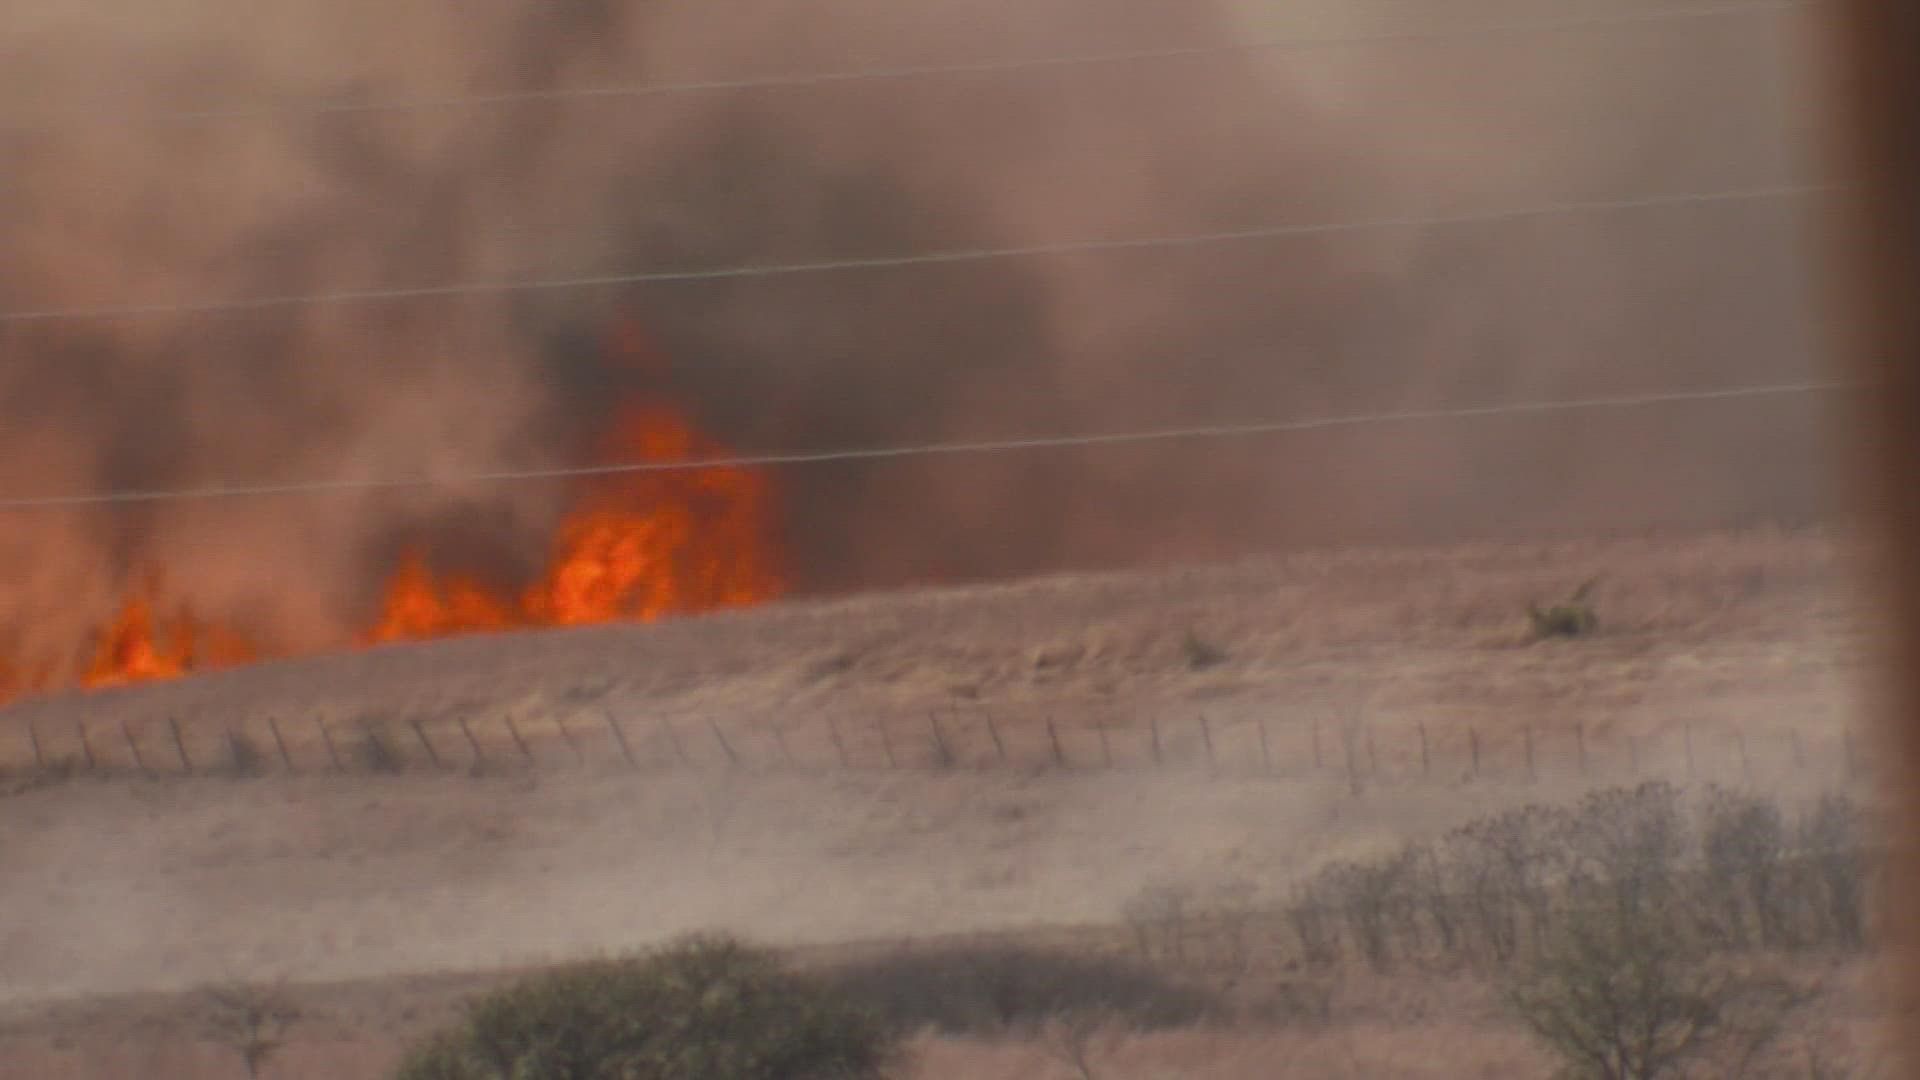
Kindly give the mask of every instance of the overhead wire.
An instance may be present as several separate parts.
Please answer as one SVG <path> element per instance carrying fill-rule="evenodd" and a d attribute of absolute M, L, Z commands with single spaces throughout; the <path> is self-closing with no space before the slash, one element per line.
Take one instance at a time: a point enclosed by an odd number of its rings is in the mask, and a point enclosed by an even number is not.
<path fill-rule="evenodd" d="M 247 312 L 291 306 L 459 297 L 651 284 L 681 283 L 958 264 L 1010 259 L 1121 252 L 1321 236 L 1370 231 L 1468 226 L 1541 218 L 1731 202 L 1795 198 L 1827 192 L 1826 186 L 1801 184 L 1653 195 L 1627 199 L 1571 201 L 1487 211 L 1270 226 L 1233 230 L 925 252 L 913 254 L 740 265 L 714 268 L 463 282 L 413 287 L 375 288 L 190 301 L 0 310 L 0 324 L 75 319 L 110 319 Z"/>
<path fill-rule="evenodd" d="M 1306 36 L 1159 48 L 1069 54 L 942 64 L 910 65 L 739 78 L 501 91 L 403 99 L 360 101 L 323 98 L 152 112 L 98 104 L 45 110 L 29 115 L 0 118 L 0 130 L 38 130 L 86 121 L 182 123 L 302 116 L 437 111 L 737 91 L 780 90 L 854 83 L 1007 74 L 1054 69 L 1188 60 L 1240 54 L 1432 42 L 1521 34 L 1573 32 L 1807 8 L 1810 0 L 1728 0 L 1724 2 L 1636 11 L 1507 20 L 1461 27 L 1340 35 Z"/>
<path fill-rule="evenodd" d="M 0 497 L 0 511 L 66 508 L 168 502 L 338 494 L 721 469 L 769 468 L 933 457 L 1026 452 L 1266 436 L 1378 425 L 1589 411 L 1820 394 L 1851 389 L 1845 382 L 1813 382 L 1767 384 L 1657 393 L 1643 393 L 1361 413 L 1328 417 L 1086 434 L 733 455 L 666 461 L 637 461 L 565 468 L 448 472 L 399 477 L 368 477 L 203 485 L 189 488 L 127 489 L 86 494 Z"/>

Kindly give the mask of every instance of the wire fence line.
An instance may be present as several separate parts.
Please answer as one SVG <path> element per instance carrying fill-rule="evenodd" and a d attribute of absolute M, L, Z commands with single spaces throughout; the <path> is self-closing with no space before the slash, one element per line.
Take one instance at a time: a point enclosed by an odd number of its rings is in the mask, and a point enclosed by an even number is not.
<path fill-rule="evenodd" d="M 1486 211 L 1269 226 L 1235 230 L 985 248 L 958 249 L 889 256 L 739 265 L 719 268 L 465 282 L 413 287 L 356 289 L 219 299 L 0 310 L 0 324 L 240 313 L 296 306 L 506 295 L 514 293 L 770 277 L 961 264 L 1012 259 L 1151 250 L 1314 237 L 1360 232 L 1467 226 L 1589 214 L 1800 198 L 1834 191 L 1830 185 L 1778 184 L 1700 192 L 1670 193 L 1623 199 L 1568 201 Z"/>
<path fill-rule="evenodd" d="M 1315 35 L 1163 48 L 1076 53 L 945 64 L 910 65 L 751 77 L 456 94 L 384 101 L 323 98 L 165 111 L 142 111 L 125 102 L 93 103 L 0 118 L 0 132 L 40 131 L 83 123 L 193 123 L 333 115 L 452 111 L 540 104 L 585 103 L 726 92 L 788 90 L 860 83 L 959 78 L 1211 59 L 1223 56 L 1447 42 L 1480 38 L 1578 32 L 1724 18 L 1746 14 L 1781 13 L 1812 8 L 1808 0 L 1730 0 L 1720 3 L 1638 11 L 1493 21 L 1458 27 L 1340 35 Z"/>
<path fill-rule="evenodd" d="M 352 720 L 271 715 L 234 722 L 156 717 L 105 724 L 79 717 L 60 723 L 31 717 L 14 726 L 12 745 L 0 749 L 0 770 L 18 775 L 233 776 L 500 772 L 601 766 L 640 772 L 701 771 L 829 773 L 988 770 L 1083 772 L 1176 771 L 1216 778 L 1343 783 L 1356 798 L 1371 788 L 1657 777 L 1749 786 L 1795 776 L 1851 783 L 1869 775 L 1871 766 L 1849 730 L 1706 731 L 1683 719 L 1653 737 L 1609 734 L 1579 722 L 1428 723 L 1425 719 L 1349 720 L 1312 715 L 1235 714 L 1189 706 L 1066 708 L 1071 703 L 955 704 L 930 709 L 827 712 L 800 718 L 637 716 L 606 709 L 536 715 L 472 710 L 413 716 L 369 715 Z"/>
<path fill-rule="evenodd" d="M 757 468 L 1130 445 L 1213 439 L 1230 439 L 1380 425 L 1644 407 L 1834 393 L 1856 389 L 1849 383 L 1825 381 L 1425 409 L 1392 411 L 1306 419 L 1060 436 L 726 456 L 666 461 L 648 461 L 565 468 L 444 473 L 402 477 L 221 484 L 189 488 L 133 489 L 94 493 L 0 498 L 0 511 L 83 507 L 104 505 L 306 495 L 586 478 L 628 474 L 735 468 Z"/>

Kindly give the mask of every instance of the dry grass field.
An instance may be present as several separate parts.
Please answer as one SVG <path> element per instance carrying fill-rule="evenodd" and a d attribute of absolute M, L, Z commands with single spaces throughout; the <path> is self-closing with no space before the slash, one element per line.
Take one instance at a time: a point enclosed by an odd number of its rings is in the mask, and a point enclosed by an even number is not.
<path fill-rule="evenodd" d="M 0 754 L 14 776 L 0 830 L 0 1074 L 59 1078 L 244 1076 L 232 1054 L 198 1035 L 194 987 L 230 980 L 286 981 L 308 1015 L 267 1076 L 372 1076 L 491 972 L 653 942 L 687 929 L 722 928 L 770 943 L 830 952 L 949 935 L 1075 935 L 1118 926 L 1127 900 L 1154 884 L 1244 881 L 1275 897 L 1326 859 L 1378 850 L 1517 803 L 1570 799 L 1599 781 L 1654 775 L 1757 785 L 1791 798 L 1848 783 L 1874 756 L 1851 724 L 1861 714 L 1868 638 L 1849 591 L 1845 545 L 1822 532 L 1748 531 L 1558 544 L 1305 555 L 1188 571 L 1080 578 L 788 605 L 671 624 L 467 640 L 263 666 L 169 685 L 20 703 L 0 713 Z M 1096 1040 L 1108 1076 L 1504 1076 L 1542 1073 L 1543 1059 L 1478 993 L 1411 974 L 1342 982 L 1337 1022 L 1120 1034 Z M 1040 1036 L 924 1036 L 913 1046 L 917 1077 L 1079 1076 Z M 1526 605 L 1555 601 L 1592 576 L 1600 630 L 1585 640 L 1529 641 Z M 360 768 L 351 748 L 370 730 L 393 733 L 402 759 L 391 772 Z M 1869 993 L 1830 1017 L 1844 1041 L 1865 1043 Z M 232 732 L 267 751 L 247 778 L 227 776 Z M 194 774 L 161 763 L 172 739 L 176 721 Z"/>

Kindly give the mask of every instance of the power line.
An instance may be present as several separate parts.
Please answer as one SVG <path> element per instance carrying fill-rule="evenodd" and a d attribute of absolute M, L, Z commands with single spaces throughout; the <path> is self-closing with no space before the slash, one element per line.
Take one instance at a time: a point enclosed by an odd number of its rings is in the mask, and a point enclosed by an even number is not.
<path fill-rule="evenodd" d="M 1293 225 L 1127 239 L 1092 240 L 994 248 L 961 249 L 914 254 L 688 270 L 461 283 L 407 288 L 349 290 L 218 300 L 0 311 L 0 323 L 97 318 L 119 318 L 248 312 L 289 306 L 491 295 L 646 284 L 677 283 L 956 264 L 1020 258 L 1190 247 L 1223 243 L 1314 237 L 1356 232 L 1474 225 L 1593 213 L 1799 197 L 1832 190 L 1822 185 L 1780 185 L 1705 192 L 1657 195 L 1609 201 L 1574 201 L 1482 212 Z"/>
<path fill-rule="evenodd" d="M 1645 24 L 1708 19 L 1748 13 L 1809 8 L 1808 0 L 1733 0 L 1719 4 L 1651 11 L 1504 21 L 1462 28 L 1277 39 L 1156 49 L 1074 54 L 966 63 L 904 66 L 744 78 L 498 92 L 383 101 L 315 100 L 137 114 L 85 106 L 0 121 L 0 130 L 40 130 L 81 120 L 127 120 L 162 123 L 182 123 L 298 116 L 434 111 L 721 92 L 789 89 L 852 83 L 1003 74 L 1039 70 L 1199 59 L 1236 54 L 1447 41 L 1492 36 L 1579 31 Z"/>
<path fill-rule="evenodd" d="M 433 474 L 410 477 L 343 479 L 117 491 L 84 495 L 0 498 L 0 511 L 359 492 L 585 478 L 721 468 L 756 468 L 1129 445 L 1208 439 L 1238 438 L 1390 424 L 1602 410 L 1827 393 L 1850 389 L 1847 383 L 1805 382 L 1715 389 L 1367 413 L 1315 419 L 1157 429 L 1129 432 L 940 443 L 854 449 L 767 453 L 660 462 L 635 462 L 585 467 Z"/>

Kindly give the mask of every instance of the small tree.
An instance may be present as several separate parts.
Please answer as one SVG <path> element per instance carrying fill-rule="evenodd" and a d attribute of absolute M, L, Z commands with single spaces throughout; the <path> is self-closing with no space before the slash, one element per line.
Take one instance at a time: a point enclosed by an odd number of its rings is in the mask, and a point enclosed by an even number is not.
<path fill-rule="evenodd" d="M 240 1056 L 250 1078 L 257 1078 L 268 1059 L 281 1047 L 290 1028 L 300 1017 L 299 1010 L 279 993 L 243 984 L 210 988 L 204 994 L 208 1008 L 207 1033 L 213 1039 L 231 1048 Z"/>
<path fill-rule="evenodd" d="M 695 937 L 650 954 L 582 963 L 521 981 L 472 1004 L 463 1023 L 415 1051 L 400 1067 L 397 1080 L 865 1080 L 881 1076 L 895 1043 L 879 1020 L 824 984 L 783 970 L 770 955 L 722 937 Z"/>
<path fill-rule="evenodd" d="M 1542 953 L 1524 977 L 1505 992 L 1508 1006 L 1532 1034 L 1567 1065 L 1567 1075 L 1585 1080 L 1657 1080 L 1684 1075 L 1694 1064 L 1719 1056 L 1730 1070 L 1724 1075 L 1742 1075 L 1780 1031 L 1787 1014 L 1806 999 L 1782 980 L 1710 967 L 1669 919 L 1649 910 L 1623 911 L 1615 896 L 1582 898 L 1557 922 Z"/>

